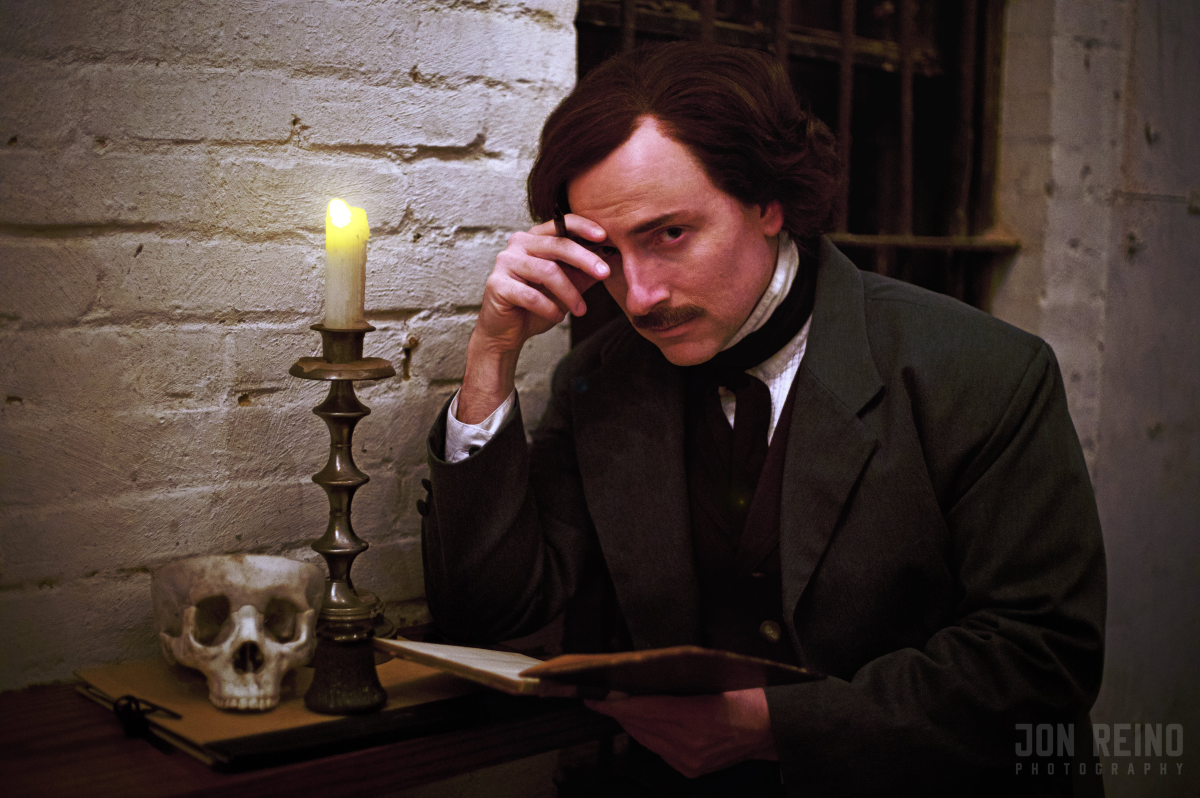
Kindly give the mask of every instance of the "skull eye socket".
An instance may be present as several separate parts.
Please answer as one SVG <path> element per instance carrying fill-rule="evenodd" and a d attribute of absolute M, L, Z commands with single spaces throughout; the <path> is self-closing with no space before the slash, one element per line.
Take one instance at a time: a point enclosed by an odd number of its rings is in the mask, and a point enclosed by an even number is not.
<path fill-rule="evenodd" d="M 207 646 L 213 645 L 219 636 L 225 623 L 230 615 L 230 601 L 224 594 L 209 597 L 197 602 L 195 606 L 195 622 L 193 635 L 197 643 Z"/>
<path fill-rule="evenodd" d="M 267 634 L 277 642 L 284 643 L 293 641 L 297 635 L 297 625 L 296 621 L 298 610 L 294 604 L 285 599 L 274 597 L 268 601 L 264 611 L 264 626 Z"/>

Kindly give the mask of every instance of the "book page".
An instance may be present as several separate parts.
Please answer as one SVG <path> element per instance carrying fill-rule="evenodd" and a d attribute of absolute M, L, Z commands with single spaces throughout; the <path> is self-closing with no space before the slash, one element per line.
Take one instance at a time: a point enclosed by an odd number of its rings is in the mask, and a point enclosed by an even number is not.
<path fill-rule="evenodd" d="M 450 673 L 514 695 L 539 695 L 540 680 L 536 678 L 522 677 L 521 672 L 533 666 L 540 665 L 542 661 L 517 653 L 405 640 L 375 639 L 376 648 L 403 659 L 438 668 Z"/>

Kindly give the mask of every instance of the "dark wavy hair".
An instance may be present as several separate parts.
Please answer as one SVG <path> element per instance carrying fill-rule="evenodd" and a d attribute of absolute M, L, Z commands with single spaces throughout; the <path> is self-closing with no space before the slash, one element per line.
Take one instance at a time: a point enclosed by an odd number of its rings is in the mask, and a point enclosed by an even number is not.
<path fill-rule="evenodd" d="M 548 118 L 543 128 L 539 152 L 527 182 L 530 215 L 539 222 L 551 218 L 557 204 L 567 211 L 566 189 L 569 182 L 604 159 L 631 136 L 641 117 L 654 117 L 663 127 L 665 133 L 692 152 L 714 185 L 744 204 L 762 206 L 777 199 L 783 207 L 785 229 L 799 242 L 832 230 L 835 200 L 840 189 L 843 172 L 832 132 L 798 102 L 787 75 L 776 60 L 758 51 L 694 42 L 678 42 L 640 48 L 611 58 L 586 75 Z"/>

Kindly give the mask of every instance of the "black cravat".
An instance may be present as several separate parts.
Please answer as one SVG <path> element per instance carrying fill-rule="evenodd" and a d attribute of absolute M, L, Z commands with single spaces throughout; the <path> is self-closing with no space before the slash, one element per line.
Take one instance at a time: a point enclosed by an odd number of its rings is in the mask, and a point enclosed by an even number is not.
<path fill-rule="evenodd" d="M 709 436 L 697 453 L 704 459 L 713 458 L 704 469 L 714 479 L 712 501 L 733 534 L 740 535 L 767 455 L 771 405 L 770 393 L 765 383 L 744 371 L 763 362 L 780 350 L 799 333 L 812 311 L 816 276 L 815 261 L 801 250 L 801 262 L 788 294 L 763 325 L 727 350 L 721 352 L 708 361 L 690 369 L 689 380 L 692 399 Z M 731 391 L 737 396 L 734 424 L 732 431 L 721 407 L 718 386 Z"/>

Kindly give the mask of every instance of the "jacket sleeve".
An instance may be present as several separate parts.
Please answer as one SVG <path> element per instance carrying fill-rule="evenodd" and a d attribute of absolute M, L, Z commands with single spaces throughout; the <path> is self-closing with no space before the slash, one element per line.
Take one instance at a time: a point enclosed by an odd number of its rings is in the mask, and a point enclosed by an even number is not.
<path fill-rule="evenodd" d="M 432 617 L 444 635 L 463 643 L 488 643 L 532 633 L 559 616 L 599 549 L 587 513 L 575 458 L 565 392 L 556 389 L 534 437 L 532 458 L 518 401 L 496 435 L 473 455 L 453 464 L 444 459 L 446 413 L 443 409 L 428 438 L 431 490 L 422 530 L 426 592 Z"/>
<path fill-rule="evenodd" d="M 964 472 L 953 503 L 944 511 L 962 595 L 952 622 L 932 635 L 923 647 L 895 650 L 865 664 L 849 680 L 837 678 L 766 690 L 787 793 L 810 795 L 926 794 L 941 783 L 962 783 L 974 774 L 991 772 L 1006 780 L 1013 771 L 1015 723 L 1070 723 L 1085 715 L 1098 691 L 1102 671 L 1105 610 L 1105 564 L 1098 515 L 1083 456 L 1068 412 L 1063 385 L 1054 356 L 1044 344 L 1031 361 L 997 425 Z M 1075 736 L 1077 749 L 1090 745 L 1090 728 Z"/>

